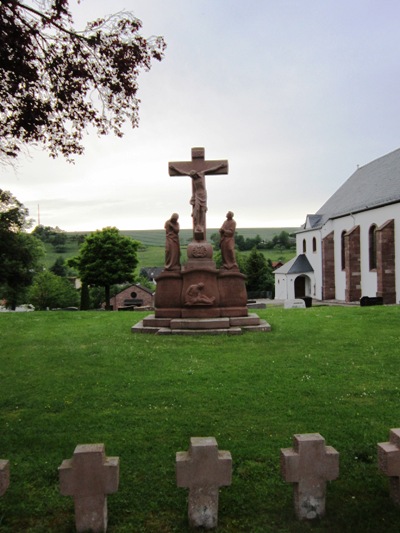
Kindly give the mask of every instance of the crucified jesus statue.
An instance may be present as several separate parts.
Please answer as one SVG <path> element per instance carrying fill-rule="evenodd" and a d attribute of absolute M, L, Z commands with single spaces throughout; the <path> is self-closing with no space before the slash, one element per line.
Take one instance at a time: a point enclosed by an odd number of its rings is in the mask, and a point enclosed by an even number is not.
<path fill-rule="evenodd" d="M 204 149 L 200 148 L 192 148 L 192 162 L 169 163 L 169 175 L 184 175 L 189 176 L 192 180 L 192 195 L 190 201 L 192 208 L 193 228 L 195 240 L 203 240 L 205 238 L 207 203 L 207 194 L 205 182 L 205 175 L 212 174 L 224 174 L 228 172 L 228 161 L 204 161 Z"/>

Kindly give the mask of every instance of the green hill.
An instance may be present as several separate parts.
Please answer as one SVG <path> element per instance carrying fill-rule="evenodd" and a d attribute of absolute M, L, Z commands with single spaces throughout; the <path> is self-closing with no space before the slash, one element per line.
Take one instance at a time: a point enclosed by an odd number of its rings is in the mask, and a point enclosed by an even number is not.
<path fill-rule="evenodd" d="M 164 246 L 165 242 L 165 230 L 162 229 L 158 230 L 131 230 L 121 231 L 121 233 L 141 242 L 145 245 L 152 246 Z M 295 228 L 291 227 L 289 228 L 237 228 L 236 232 L 245 238 L 253 238 L 259 235 L 264 240 L 272 240 L 274 235 L 278 235 L 281 231 L 285 231 L 289 233 L 293 233 L 299 229 L 298 227 Z M 191 229 L 180 229 L 180 237 L 181 243 L 188 243 L 192 238 L 193 234 L 193 230 Z M 218 233 L 220 228 L 207 228 L 207 234 L 208 238 L 214 233 Z"/>
<path fill-rule="evenodd" d="M 123 230 L 119 233 L 141 242 L 143 246 L 139 251 L 138 255 L 139 259 L 139 269 L 148 266 L 163 266 L 164 262 L 165 230 Z M 47 268 L 51 267 L 59 256 L 63 257 L 66 260 L 78 254 L 79 246 L 76 236 L 89 234 L 91 232 L 67 232 L 68 239 L 63 253 L 57 253 L 51 244 L 46 244 L 46 256 L 44 262 Z M 269 241 L 276 235 L 283 231 L 290 233 L 296 232 L 299 228 L 238 228 L 237 233 L 245 238 L 253 238 L 258 235 L 264 240 Z M 265 256 L 273 261 L 280 260 L 284 262 L 292 258 L 296 253 L 292 250 L 264 250 Z M 182 249 L 192 238 L 193 234 L 193 229 L 180 229 L 180 238 Z M 209 228 L 207 231 L 208 238 L 214 233 L 218 233 L 219 228 Z M 187 255 L 183 248 L 182 255 L 183 258 Z"/>

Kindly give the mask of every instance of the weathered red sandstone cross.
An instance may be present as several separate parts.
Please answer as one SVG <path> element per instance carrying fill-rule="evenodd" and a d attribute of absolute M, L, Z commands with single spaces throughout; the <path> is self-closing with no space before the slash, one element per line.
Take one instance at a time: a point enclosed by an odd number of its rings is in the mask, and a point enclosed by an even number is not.
<path fill-rule="evenodd" d="M 222 174 L 228 174 L 228 160 L 205 160 L 205 150 L 201 147 L 196 147 L 192 149 L 192 160 L 184 162 L 169 162 L 169 175 L 173 176 L 180 175 L 190 176 L 192 180 L 192 196 L 190 202 L 192 206 L 193 230 L 195 240 L 205 240 L 206 236 L 206 218 L 205 214 L 207 210 L 207 196 L 205 180 L 205 175 Z"/>
<path fill-rule="evenodd" d="M 390 495 L 392 500 L 398 505 L 400 505 L 400 428 L 390 429 L 390 442 L 378 443 L 378 461 L 379 469 L 390 478 Z"/>
<path fill-rule="evenodd" d="M 81 532 L 91 531 L 95 533 L 104 533 L 107 528 L 107 494 L 115 493 L 118 489 L 119 479 L 119 457 L 106 457 L 104 444 L 77 445 L 72 459 L 64 460 L 59 468 L 60 490 L 64 496 L 74 496 L 76 531 Z"/>
<path fill-rule="evenodd" d="M 188 518 L 191 527 L 204 527 L 208 529 L 216 527 L 218 520 L 218 505 L 219 487 L 231 485 L 232 467 L 232 459 L 229 451 L 218 451 L 217 443 L 215 437 L 191 437 L 189 452 L 176 452 L 176 469 L 177 487 L 189 488 Z"/>
<path fill-rule="evenodd" d="M 299 519 L 313 519 L 325 515 L 326 482 L 337 478 L 339 474 L 339 453 L 330 446 L 325 446 L 325 440 L 320 434 L 294 434 L 294 448 L 281 449 L 281 472 L 285 480 L 294 484 L 295 513 Z"/>

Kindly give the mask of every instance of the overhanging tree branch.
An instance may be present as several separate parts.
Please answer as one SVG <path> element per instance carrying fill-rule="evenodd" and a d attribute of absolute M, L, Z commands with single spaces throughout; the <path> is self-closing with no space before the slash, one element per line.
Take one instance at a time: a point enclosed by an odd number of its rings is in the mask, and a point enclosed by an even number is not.
<path fill-rule="evenodd" d="M 128 12 L 120 12 L 115 15 L 89 23 L 84 31 L 79 33 L 71 28 L 73 23 L 68 7 L 68 0 L 46 0 L 46 10 L 40 11 L 17 0 L 0 2 L 0 121 L 0 161 L 7 162 L 18 155 L 22 144 L 37 143 L 45 148 L 51 156 L 63 155 L 70 161 L 75 154 L 83 153 L 82 137 L 87 126 L 93 125 L 101 135 L 111 132 L 122 137 L 121 126 L 128 119 L 135 128 L 138 124 L 137 77 L 141 69 L 150 69 L 152 59 L 162 60 L 165 48 L 164 40 L 160 37 L 147 40 L 140 35 L 141 22 Z M 99 95 L 99 103 L 92 99 L 93 91 Z"/>

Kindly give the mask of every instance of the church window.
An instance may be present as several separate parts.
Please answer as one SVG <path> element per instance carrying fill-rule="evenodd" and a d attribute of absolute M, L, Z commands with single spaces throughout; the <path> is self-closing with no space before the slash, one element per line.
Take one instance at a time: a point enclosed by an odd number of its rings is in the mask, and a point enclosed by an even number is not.
<path fill-rule="evenodd" d="M 303 239 L 303 253 L 306 253 L 306 239 Z"/>
<path fill-rule="evenodd" d="M 377 260 L 376 239 L 376 234 L 377 226 L 374 224 L 370 226 L 369 231 L 369 269 L 374 271 L 377 267 Z"/>
<path fill-rule="evenodd" d="M 345 253 L 345 239 L 346 231 L 342 231 L 341 236 L 341 266 L 342 270 L 345 270 L 346 266 Z"/>
<path fill-rule="evenodd" d="M 317 242 L 316 237 L 313 237 L 312 242 L 312 246 L 314 254 L 317 250 Z"/>

